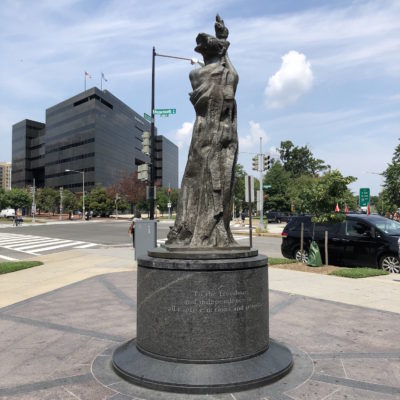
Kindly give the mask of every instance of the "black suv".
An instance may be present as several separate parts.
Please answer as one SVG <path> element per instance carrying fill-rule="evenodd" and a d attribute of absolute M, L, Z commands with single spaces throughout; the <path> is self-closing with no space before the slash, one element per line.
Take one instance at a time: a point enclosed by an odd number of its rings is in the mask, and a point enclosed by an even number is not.
<path fill-rule="evenodd" d="M 269 223 L 275 222 L 276 223 L 285 222 L 289 221 L 290 217 L 290 214 L 286 212 L 274 211 L 268 211 L 266 214 L 267 219 Z"/>
<path fill-rule="evenodd" d="M 325 231 L 328 231 L 328 258 L 329 264 L 347 266 L 363 266 L 380 267 L 390 272 L 400 273 L 399 247 L 400 243 L 400 223 L 377 215 L 349 214 L 344 222 L 328 224 L 312 223 L 311 216 L 292 217 L 282 232 L 282 241 L 281 250 L 284 257 L 301 260 L 300 245 L 301 223 L 304 223 L 304 240 L 303 261 L 307 260 L 309 247 L 314 233 L 314 239 L 318 244 L 323 261 L 325 257 Z"/>

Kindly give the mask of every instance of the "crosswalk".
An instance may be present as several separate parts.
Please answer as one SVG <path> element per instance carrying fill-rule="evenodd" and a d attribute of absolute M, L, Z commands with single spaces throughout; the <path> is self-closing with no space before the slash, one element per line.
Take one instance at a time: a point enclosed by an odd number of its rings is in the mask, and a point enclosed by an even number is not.
<path fill-rule="evenodd" d="M 85 249 L 99 245 L 95 243 L 65 239 L 60 239 L 41 236 L 26 235 L 7 233 L 0 233 L 0 248 L 2 248 L 13 251 L 20 252 L 36 256 L 45 253 L 63 250 L 67 250 L 68 248 L 81 249 Z"/>

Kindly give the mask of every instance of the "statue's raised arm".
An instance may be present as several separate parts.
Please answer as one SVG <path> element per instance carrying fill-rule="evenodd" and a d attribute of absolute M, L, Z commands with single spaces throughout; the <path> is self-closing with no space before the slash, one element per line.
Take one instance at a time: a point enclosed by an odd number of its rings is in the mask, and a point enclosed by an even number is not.
<path fill-rule="evenodd" d="M 193 90 L 190 94 L 190 99 L 196 112 L 196 116 L 186 169 L 182 181 L 175 224 L 168 236 L 166 247 L 171 249 L 175 247 L 206 248 L 227 248 L 237 246 L 231 233 L 229 224 L 232 216 L 232 210 L 234 175 L 238 149 L 236 102 L 234 98 L 238 81 L 238 75 L 227 54 L 229 32 L 222 19 L 217 15 L 215 25 L 215 36 L 204 33 L 197 35 L 195 51 L 203 55 L 205 66 L 191 71 L 190 78 Z"/>

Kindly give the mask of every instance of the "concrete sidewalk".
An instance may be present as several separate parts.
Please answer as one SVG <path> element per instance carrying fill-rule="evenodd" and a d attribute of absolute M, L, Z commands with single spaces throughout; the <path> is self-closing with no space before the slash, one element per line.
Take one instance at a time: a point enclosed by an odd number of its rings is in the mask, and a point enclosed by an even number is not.
<path fill-rule="evenodd" d="M 398 338 L 400 327 L 399 306 L 400 276 L 354 280 L 310 273 L 270 268 L 269 320 L 271 338 L 283 342 L 292 350 L 295 360 L 292 372 L 280 381 L 262 388 L 241 392 L 210 395 L 192 395 L 159 392 L 135 386 L 123 381 L 110 368 L 111 351 L 118 345 L 136 336 L 136 266 L 131 248 L 106 248 L 100 249 L 75 250 L 41 257 L 45 265 L 0 276 L 0 400 L 7 400 L 98 400 L 343 400 L 400 400 L 400 349 Z"/>
<path fill-rule="evenodd" d="M 44 265 L 14 272 L 8 274 L 0 275 L 0 307 L 4 307 L 30 298 L 86 279 L 94 276 L 111 273 L 126 271 L 133 271 L 136 267 L 136 263 L 134 260 L 134 253 L 132 247 L 116 248 L 105 248 L 72 250 L 65 252 L 61 252 L 33 258 L 31 259 L 43 261 Z"/>
<path fill-rule="evenodd" d="M 131 247 L 111 248 L 89 249 L 75 250 L 47 255 L 34 259 L 43 261 L 44 265 L 0 276 L 0 308 L 94 276 L 110 273 L 136 270 L 136 261 L 134 261 L 134 253 Z M 288 293 L 359 306 L 398 313 L 400 314 L 400 275 L 394 274 L 383 276 L 359 279 L 351 279 L 312 273 L 280 269 L 271 267 L 269 271 L 269 283 L 270 289 Z"/>

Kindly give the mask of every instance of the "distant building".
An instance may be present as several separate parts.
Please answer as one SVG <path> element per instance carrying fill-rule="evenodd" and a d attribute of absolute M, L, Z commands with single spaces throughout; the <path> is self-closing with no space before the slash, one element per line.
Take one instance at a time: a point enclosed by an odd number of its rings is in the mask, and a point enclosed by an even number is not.
<path fill-rule="evenodd" d="M 0 162 L 0 187 L 4 190 L 6 191 L 11 189 L 11 169 L 12 171 L 11 165 L 13 165 L 9 162 Z"/>
<path fill-rule="evenodd" d="M 21 121 L 13 126 L 12 154 L 13 160 L 12 187 L 23 187 L 31 185 L 34 177 L 37 187 L 62 187 L 77 192 L 82 191 L 82 174 L 65 170 L 85 171 L 85 189 L 90 190 L 97 184 L 108 186 L 114 185 L 124 173 L 137 170 L 138 165 L 149 162 L 149 157 L 141 152 L 142 132 L 150 130 L 150 123 L 116 97 L 106 90 L 102 91 L 94 87 L 60 103 L 46 110 L 46 124 L 28 120 Z M 157 177 L 159 176 L 164 186 L 178 187 L 178 147 L 162 136 L 157 136 L 157 148 L 162 152 L 156 156 Z"/>

